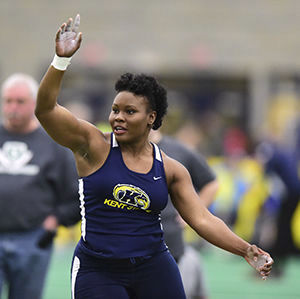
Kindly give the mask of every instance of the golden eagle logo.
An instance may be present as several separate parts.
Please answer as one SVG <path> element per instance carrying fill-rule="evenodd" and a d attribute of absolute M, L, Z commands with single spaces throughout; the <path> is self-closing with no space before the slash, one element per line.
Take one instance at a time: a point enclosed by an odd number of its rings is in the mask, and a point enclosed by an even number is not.
<path fill-rule="evenodd" d="M 113 191 L 113 195 L 116 200 L 123 203 L 134 206 L 141 209 L 146 210 L 149 208 L 150 204 L 150 200 L 148 195 L 141 189 L 133 185 L 127 184 L 119 184 L 114 187 Z"/>

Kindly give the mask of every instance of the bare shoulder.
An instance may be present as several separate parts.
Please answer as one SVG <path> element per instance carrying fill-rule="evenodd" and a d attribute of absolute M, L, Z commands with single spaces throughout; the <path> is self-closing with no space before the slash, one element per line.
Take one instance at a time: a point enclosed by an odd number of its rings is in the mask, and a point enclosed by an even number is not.
<path fill-rule="evenodd" d="M 101 150 L 105 156 L 105 152 L 110 148 L 111 138 L 111 137 L 110 133 L 104 133 L 95 126 L 93 124 L 91 130 L 90 128 L 89 145 L 89 150 L 91 155 L 99 157 L 100 154 L 101 156 Z"/>
<path fill-rule="evenodd" d="M 110 133 L 104 133 L 100 130 L 93 124 L 87 121 L 80 119 L 79 118 L 80 126 L 88 133 L 87 135 L 87 139 L 88 147 L 90 147 L 93 142 L 96 142 L 98 144 L 109 145 L 110 143 Z"/>

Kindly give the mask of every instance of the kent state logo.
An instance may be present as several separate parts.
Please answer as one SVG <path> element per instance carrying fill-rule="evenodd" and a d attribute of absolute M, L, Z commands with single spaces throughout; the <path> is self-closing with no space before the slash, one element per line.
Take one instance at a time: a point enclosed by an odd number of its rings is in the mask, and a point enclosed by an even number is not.
<path fill-rule="evenodd" d="M 141 189 L 135 186 L 128 184 L 119 184 L 114 187 L 113 191 L 113 195 L 116 200 L 123 203 L 134 206 L 141 209 L 146 210 L 149 208 L 150 204 L 150 200 L 148 195 Z"/>

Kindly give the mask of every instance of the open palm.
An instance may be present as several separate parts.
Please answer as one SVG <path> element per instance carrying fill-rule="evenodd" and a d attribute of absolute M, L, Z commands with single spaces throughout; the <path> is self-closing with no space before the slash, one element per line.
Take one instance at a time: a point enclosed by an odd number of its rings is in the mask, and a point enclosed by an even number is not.
<path fill-rule="evenodd" d="M 81 43 L 82 37 L 82 33 L 77 31 L 79 31 L 80 20 L 80 16 L 79 14 L 75 17 L 74 24 L 72 18 L 68 19 L 67 23 L 63 23 L 59 29 L 56 34 L 55 43 L 56 41 L 56 54 L 61 57 L 71 57 L 79 48 Z"/>

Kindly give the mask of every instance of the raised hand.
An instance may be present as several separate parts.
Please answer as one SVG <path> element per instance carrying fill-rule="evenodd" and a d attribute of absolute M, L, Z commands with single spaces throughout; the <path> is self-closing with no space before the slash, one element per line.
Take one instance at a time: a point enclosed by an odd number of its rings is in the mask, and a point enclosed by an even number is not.
<path fill-rule="evenodd" d="M 80 23 L 80 16 L 78 13 L 73 24 L 73 19 L 71 18 L 68 19 L 67 23 L 63 23 L 59 29 L 58 30 L 56 34 L 55 43 L 56 41 L 56 54 L 61 57 L 70 57 L 79 49 L 82 39 L 82 33 L 78 32 Z"/>
<path fill-rule="evenodd" d="M 251 245 L 248 249 L 245 258 L 248 263 L 259 272 L 262 277 L 264 281 L 270 273 L 272 268 L 272 264 L 275 262 L 273 260 L 268 253 L 259 248 L 255 245 Z"/>

